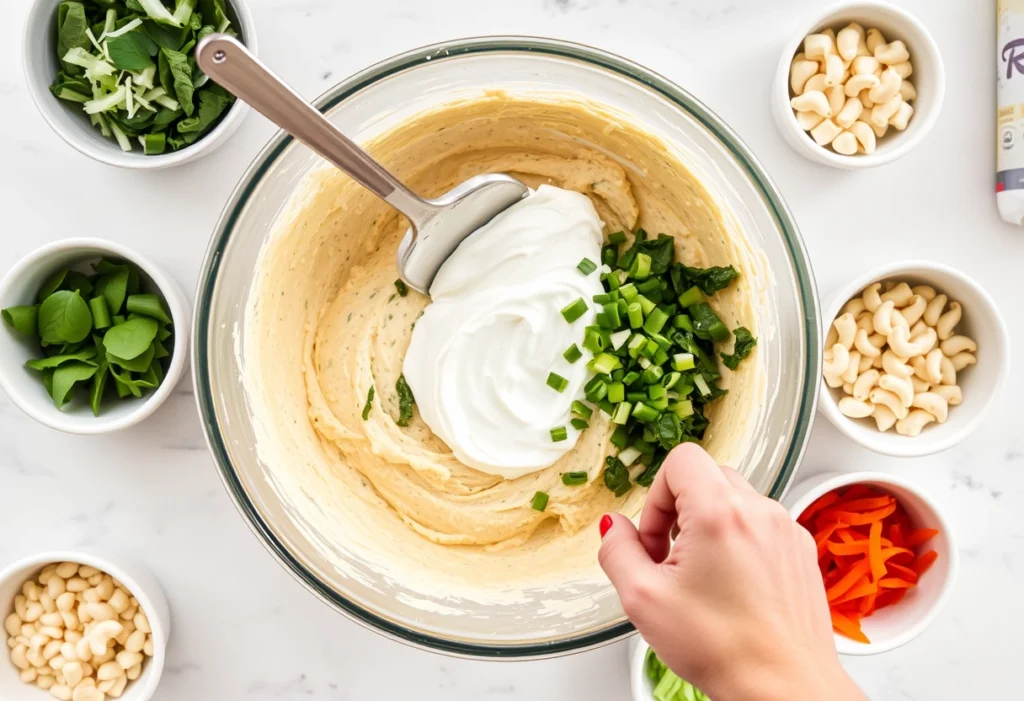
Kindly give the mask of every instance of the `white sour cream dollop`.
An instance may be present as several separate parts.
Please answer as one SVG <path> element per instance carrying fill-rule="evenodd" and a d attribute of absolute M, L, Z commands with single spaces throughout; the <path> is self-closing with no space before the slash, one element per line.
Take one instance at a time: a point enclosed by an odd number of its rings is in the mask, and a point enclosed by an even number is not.
<path fill-rule="evenodd" d="M 463 463 L 480 471 L 510 479 L 548 467 L 573 448 L 579 435 L 569 424 L 571 402 L 582 397 L 590 353 L 571 365 L 561 354 L 574 343 L 581 348 L 584 327 L 596 321 L 590 298 L 603 292 L 598 271 L 585 276 L 576 267 L 584 257 L 599 265 L 603 224 L 588 197 L 544 184 L 467 238 L 443 265 L 430 288 L 431 301 L 414 328 L 402 369 L 424 421 Z M 570 325 L 560 311 L 579 297 L 588 303 L 587 313 Z M 551 371 L 569 380 L 566 390 L 560 393 L 545 384 Z M 567 440 L 554 442 L 549 431 L 564 426 L 568 432 Z"/>

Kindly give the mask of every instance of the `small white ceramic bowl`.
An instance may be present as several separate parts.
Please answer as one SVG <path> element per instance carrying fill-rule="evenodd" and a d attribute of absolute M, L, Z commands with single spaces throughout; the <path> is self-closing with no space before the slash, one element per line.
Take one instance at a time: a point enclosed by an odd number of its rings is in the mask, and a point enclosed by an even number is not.
<path fill-rule="evenodd" d="M 839 654 L 861 656 L 883 653 L 905 645 L 920 635 L 933 623 L 950 596 L 958 568 L 958 554 L 953 533 L 935 502 L 914 485 L 904 480 L 883 473 L 858 472 L 846 474 L 828 473 L 814 476 L 791 489 L 782 501 L 795 521 L 814 500 L 835 489 L 861 483 L 896 497 L 916 528 L 938 528 L 939 534 L 921 549 L 937 551 L 938 559 L 900 603 L 882 609 L 862 620 L 862 630 L 871 642 L 864 644 L 839 635 L 834 636 Z"/>
<path fill-rule="evenodd" d="M 983 421 L 1005 382 L 1010 364 L 1009 334 L 995 302 L 980 285 L 959 271 L 941 264 L 925 261 L 904 261 L 887 264 L 861 275 L 834 293 L 829 302 L 823 306 L 823 330 L 825 335 L 847 301 L 860 294 L 869 284 L 887 280 L 930 285 L 953 301 L 961 302 L 964 314 L 957 331 L 972 338 L 978 343 L 978 363 L 958 373 L 957 381 L 963 392 L 963 404 L 950 407 L 947 422 L 928 424 L 917 437 L 898 435 L 893 429 L 885 433 L 878 431 L 874 419 L 852 419 L 839 412 L 838 402 L 844 395 L 841 388 L 833 389 L 821 380 L 819 408 L 837 429 L 856 442 L 878 453 L 900 457 L 918 457 L 946 450 L 967 438 Z"/>
<path fill-rule="evenodd" d="M 921 22 L 905 11 L 891 4 L 877 0 L 862 0 L 850 2 L 842 2 L 816 12 L 797 26 L 797 32 L 784 49 L 772 89 L 772 111 L 778 127 L 784 137 L 797 152 L 815 162 L 843 169 L 869 168 L 889 163 L 905 155 L 924 139 L 936 122 L 944 98 L 945 78 L 942 57 L 933 38 Z M 791 106 L 790 69 L 794 56 L 801 51 L 804 38 L 808 35 L 829 28 L 837 31 L 851 22 L 857 22 L 867 29 L 874 27 L 881 30 L 887 41 L 902 39 L 909 50 L 914 71 L 910 79 L 919 94 L 913 103 L 914 111 L 906 130 L 900 132 L 890 128 L 885 137 L 880 138 L 875 153 L 849 156 L 838 154 L 829 147 L 821 147 L 799 126 Z"/>
<path fill-rule="evenodd" d="M 106 138 L 90 122 L 80 105 L 56 98 L 48 89 L 59 69 L 56 47 L 56 12 L 60 0 L 34 0 L 28 13 L 24 30 L 22 59 L 29 93 L 40 113 L 52 129 L 67 143 L 80 152 L 98 161 L 123 168 L 152 170 L 165 168 L 193 161 L 212 152 L 226 141 L 240 125 L 249 108 L 246 103 L 236 100 L 216 126 L 193 144 L 179 150 L 156 155 L 145 155 L 138 144 L 133 144 L 133 152 L 123 152 L 115 140 Z M 255 25 L 245 0 L 227 0 L 228 13 L 240 38 L 254 54 L 257 50 Z"/>
<path fill-rule="evenodd" d="M 647 652 L 651 648 L 640 635 L 636 635 L 629 641 L 628 650 L 630 685 L 631 693 L 633 701 L 653 701 L 653 682 L 647 677 L 644 664 Z"/>
<path fill-rule="evenodd" d="M 121 582 L 139 602 L 140 608 L 147 616 L 152 631 L 154 654 L 144 661 L 142 674 L 127 686 L 120 701 L 146 701 L 154 695 L 162 674 L 170 628 L 170 614 L 167 601 L 155 577 L 142 566 L 124 557 L 90 551 L 50 551 L 23 558 L 11 564 L 0 573 L 0 619 L 5 619 L 13 610 L 13 602 L 25 581 L 37 575 L 47 564 L 65 562 L 73 562 L 90 566 L 105 572 Z M 6 701 L 42 701 L 53 697 L 33 684 L 23 683 L 19 677 L 19 671 L 10 659 L 9 648 L 5 645 L 0 657 L 0 697 Z M 4 642 L 8 635 L 3 630 Z"/>
<path fill-rule="evenodd" d="M 137 265 L 142 273 L 142 287 L 147 292 L 162 294 L 173 322 L 173 346 L 164 379 L 156 389 L 140 398 L 132 398 L 104 401 L 100 416 L 94 416 L 87 403 L 75 399 L 61 410 L 57 409 L 44 387 L 38 373 L 23 366 L 26 361 L 40 356 L 38 347 L 0 321 L 0 387 L 20 409 L 39 422 L 67 433 L 94 434 L 113 432 L 138 423 L 154 412 L 170 395 L 183 373 L 188 359 L 188 336 L 190 328 L 190 308 L 178 283 L 152 261 L 133 250 L 114 242 L 96 238 L 77 238 L 58 241 L 41 247 L 18 262 L 0 282 L 0 309 L 34 302 L 41 285 L 58 268 L 88 264 L 102 257 L 125 259 Z"/>

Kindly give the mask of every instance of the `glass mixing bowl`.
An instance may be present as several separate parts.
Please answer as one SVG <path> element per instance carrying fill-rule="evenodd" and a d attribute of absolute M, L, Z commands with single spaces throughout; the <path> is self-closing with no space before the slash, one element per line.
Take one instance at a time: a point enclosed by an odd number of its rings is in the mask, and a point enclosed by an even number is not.
<path fill-rule="evenodd" d="M 730 129 L 691 95 L 663 78 L 627 60 L 591 48 L 545 39 L 490 37 L 449 42 L 412 51 L 365 70 L 328 91 L 315 103 L 347 134 L 362 142 L 433 106 L 492 90 L 564 93 L 612 107 L 664 142 L 667 148 L 700 177 L 725 214 L 730 231 L 743 231 L 755 249 L 765 283 L 758 309 L 759 361 L 766 381 L 765 402 L 753 409 L 752 445 L 738 467 L 759 491 L 779 499 L 788 485 L 803 453 L 814 414 L 820 370 L 818 303 L 808 258 L 793 219 L 764 169 Z M 452 617 L 449 602 L 422 607 L 412 589 L 367 570 L 359 578 L 343 574 L 323 552 L 330 544 L 317 539 L 291 505 L 282 502 L 271 474 L 256 455 L 254 431 L 241 382 L 245 315 L 259 254 L 274 222 L 305 173 L 321 159 L 286 134 L 279 134 L 260 154 L 236 188 L 218 224 L 199 278 L 193 350 L 196 394 L 208 441 L 229 492 L 252 529 L 281 563 L 324 602 L 362 624 L 397 639 L 429 649 L 462 656 L 508 658 L 556 656 L 605 644 L 634 632 L 609 584 L 595 584 L 590 611 L 570 617 L 544 615 L 541 600 L 512 612 L 481 604 Z M 548 600 L 560 597 L 558 590 L 545 592 Z"/>

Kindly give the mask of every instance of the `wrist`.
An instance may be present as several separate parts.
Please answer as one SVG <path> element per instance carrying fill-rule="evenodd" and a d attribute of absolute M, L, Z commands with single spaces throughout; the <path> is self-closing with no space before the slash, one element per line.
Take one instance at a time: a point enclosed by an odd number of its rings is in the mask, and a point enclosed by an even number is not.
<path fill-rule="evenodd" d="M 724 701 L 820 701 L 825 698 L 831 701 L 867 701 L 865 697 L 837 661 L 821 664 L 809 659 L 802 664 L 789 666 L 781 665 L 745 666 L 743 671 L 729 678 L 721 678 L 709 684 L 705 690 L 712 699 Z"/>

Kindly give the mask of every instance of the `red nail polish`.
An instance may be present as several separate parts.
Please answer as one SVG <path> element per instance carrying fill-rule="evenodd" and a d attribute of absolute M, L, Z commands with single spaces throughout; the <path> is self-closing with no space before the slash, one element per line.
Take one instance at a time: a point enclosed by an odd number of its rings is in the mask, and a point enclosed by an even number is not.
<path fill-rule="evenodd" d="M 611 516 L 607 514 L 604 514 L 601 519 L 599 525 L 600 535 L 603 539 L 612 526 L 614 522 Z"/>

